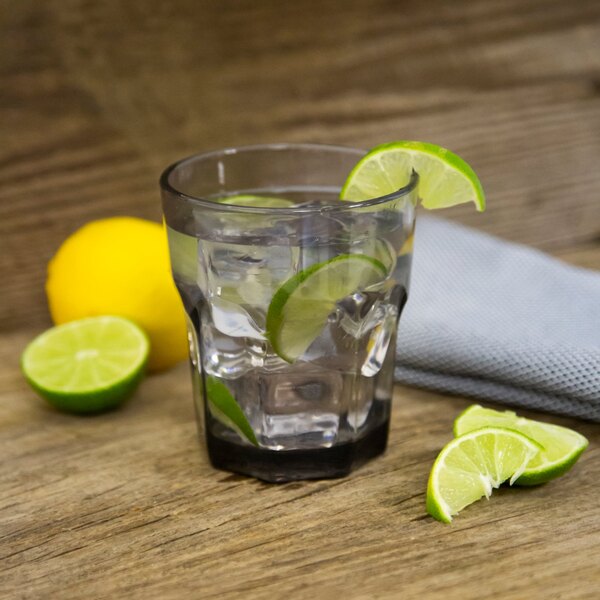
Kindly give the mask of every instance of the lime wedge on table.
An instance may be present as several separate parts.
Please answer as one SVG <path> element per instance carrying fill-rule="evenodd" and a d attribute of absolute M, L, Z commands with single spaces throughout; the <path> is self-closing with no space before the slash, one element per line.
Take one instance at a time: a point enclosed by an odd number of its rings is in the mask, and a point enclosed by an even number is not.
<path fill-rule="evenodd" d="M 303 354 L 319 335 L 335 307 L 336 302 L 355 292 L 381 281 L 387 276 L 387 269 L 380 261 L 369 256 L 356 254 L 343 254 L 323 262 L 317 263 L 301 271 L 282 284 L 273 297 L 268 308 L 266 324 L 267 336 L 275 352 L 290 364 Z"/>
<path fill-rule="evenodd" d="M 73 321 L 50 329 L 35 338 L 26 348 L 21 357 L 22 370 L 30 385 L 53 405 L 62 410 L 79 413 L 99 412 L 117 406 L 133 392 L 143 375 L 149 352 L 149 342 L 145 333 L 131 321 L 117 316 L 100 316 Z"/>
<path fill-rule="evenodd" d="M 533 485 L 543 483 L 560 476 L 571 468 L 588 445 L 588 441 L 585 437 L 570 429 L 563 427 L 520 417 L 512 411 L 500 411 L 484 408 L 479 405 L 472 405 L 457 417 L 454 424 L 454 435 L 458 436 L 484 426 L 498 426 L 512 429 L 529 436 L 544 447 L 539 454 L 532 459 L 516 482 L 517 485 Z"/>
<path fill-rule="evenodd" d="M 426 505 L 428 513 L 438 520 L 449 523 L 456 514 L 464 508 L 484 496 L 489 497 L 493 489 L 498 488 L 503 482 L 510 480 L 511 485 L 519 477 L 533 457 L 542 449 L 537 442 L 518 432 L 500 427 L 484 427 L 456 438 L 446 445 L 436 459 L 431 471 L 428 484 Z"/>
<path fill-rule="evenodd" d="M 205 381 L 206 383 L 206 393 L 209 410 L 213 416 L 217 420 L 227 427 L 234 430 L 241 438 L 247 440 L 254 445 L 258 445 L 256 437 L 243 411 L 229 390 L 226 385 L 213 376 L 207 376 Z"/>
<path fill-rule="evenodd" d="M 265 196 L 261 196 L 246 194 L 241 194 L 239 195 L 228 196 L 217 199 L 217 203 L 223 204 L 249 207 L 266 208 L 284 208 L 292 206 L 294 202 L 290 200 L 282 198 Z"/>
<path fill-rule="evenodd" d="M 413 170 L 419 174 L 419 186 L 418 191 L 422 206 L 427 209 L 439 209 L 473 201 L 479 211 L 485 210 L 485 199 L 481 183 L 472 168 L 460 157 L 448 150 L 436 145 L 422 142 L 398 141 L 377 146 L 361 159 L 351 172 L 342 189 L 340 196 L 342 200 L 357 201 L 375 198 L 395 192 L 408 184 Z"/>

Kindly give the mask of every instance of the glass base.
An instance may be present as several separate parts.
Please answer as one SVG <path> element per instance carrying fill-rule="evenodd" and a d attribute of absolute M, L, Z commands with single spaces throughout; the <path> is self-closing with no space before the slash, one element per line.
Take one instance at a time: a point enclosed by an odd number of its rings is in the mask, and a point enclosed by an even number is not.
<path fill-rule="evenodd" d="M 386 450 L 390 420 L 386 420 L 357 441 L 313 450 L 288 450 L 282 451 L 268 450 L 234 444 L 216 437 L 207 430 L 206 440 L 210 461 L 215 468 L 255 477 L 268 482 L 279 483 L 301 480 L 333 478 L 343 477 L 369 460 L 383 453 Z"/>

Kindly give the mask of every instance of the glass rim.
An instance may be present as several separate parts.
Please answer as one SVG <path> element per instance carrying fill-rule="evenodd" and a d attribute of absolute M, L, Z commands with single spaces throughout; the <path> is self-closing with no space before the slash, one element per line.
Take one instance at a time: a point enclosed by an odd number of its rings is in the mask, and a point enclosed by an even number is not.
<path fill-rule="evenodd" d="M 394 192 L 371 199 L 355 202 L 347 201 L 341 205 L 281 207 L 254 207 L 219 203 L 209 199 L 188 194 L 175 188 L 169 180 L 172 174 L 187 163 L 194 161 L 247 152 L 262 150 L 325 150 L 356 154 L 357 157 L 363 157 L 367 151 L 347 146 L 315 143 L 274 143 L 270 144 L 258 144 L 224 148 L 219 150 L 193 154 L 172 163 L 163 171 L 159 179 L 159 183 L 162 190 L 196 206 L 224 212 L 253 214 L 292 215 L 331 212 L 344 212 L 367 207 L 375 206 L 402 198 L 417 188 L 419 177 L 418 173 L 413 169 L 408 183 Z"/>

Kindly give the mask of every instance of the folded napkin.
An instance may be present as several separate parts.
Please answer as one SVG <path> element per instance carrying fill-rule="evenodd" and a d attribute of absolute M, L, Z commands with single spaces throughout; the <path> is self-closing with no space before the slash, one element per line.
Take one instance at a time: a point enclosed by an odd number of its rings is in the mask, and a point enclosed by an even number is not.
<path fill-rule="evenodd" d="M 567 265 L 536 250 L 504 241 L 459 225 L 428 216 L 421 216 L 417 228 L 409 299 L 400 321 L 395 376 L 398 381 L 412 385 L 535 409 L 600 421 L 600 273 Z"/>

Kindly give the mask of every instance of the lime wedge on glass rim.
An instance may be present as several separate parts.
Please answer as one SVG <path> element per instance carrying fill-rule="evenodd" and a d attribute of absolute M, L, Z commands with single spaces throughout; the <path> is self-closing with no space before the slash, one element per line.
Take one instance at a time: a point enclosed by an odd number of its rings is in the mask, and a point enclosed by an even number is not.
<path fill-rule="evenodd" d="M 382 262 L 369 256 L 358 254 L 343 254 L 326 261 L 314 264 L 296 274 L 283 283 L 273 296 L 268 309 L 266 323 L 267 336 L 275 352 L 286 361 L 292 363 L 304 353 L 326 325 L 328 317 L 335 308 L 336 302 L 355 292 L 370 286 L 386 278 L 388 271 Z"/>
<path fill-rule="evenodd" d="M 435 461 L 430 474 L 427 490 L 426 508 L 428 513 L 436 519 L 447 523 L 451 522 L 453 516 L 469 505 L 483 497 L 489 498 L 493 490 L 509 479 L 511 485 L 518 479 L 529 463 L 543 449 L 536 441 L 514 430 L 498 427 L 484 427 L 455 438 L 442 449 Z"/>
<path fill-rule="evenodd" d="M 511 411 L 499 411 L 485 408 L 479 405 L 472 405 L 460 414 L 454 422 L 454 435 L 459 436 L 470 431 L 486 426 L 497 426 L 509 428 L 524 434 L 538 442 L 544 448 L 530 462 L 515 483 L 519 485 L 534 485 L 544 483 L 563 474 L 571 468 L 588 445 L 588 439 L 571 429 L 521 417 Z"/>
<path fill-rule="evenodd" d="M 356 201 L 367 200 L 383 196 L 397 191 L 408 184 L 413 170 L 419 175 L 418 191 L 422 206 L 427 209 L 439 209 L 473 201 L 478 211 L 485 210 L 485 199 L 481 183 L 472 168 L 459 156 L 444 148 L 430 143 L 409 141 L 398 141 L 379 145 L 368 152 L 357 164 L 348 177 L 340 194 L 341 200 Z"/>
<path fill-rule="evenodd" d="M 92 413 L 110 409 L 119 405 L 134 391 L 144 374 L 150 347 L 146 334 L 130 320 L 115 316 L 99 316 L 69 322 L 52 328 L 35 338 L 26 348 L 21 357 L 22 370 L 29 384 L 50 403 L 61 410 L 78 413 Z"/>

